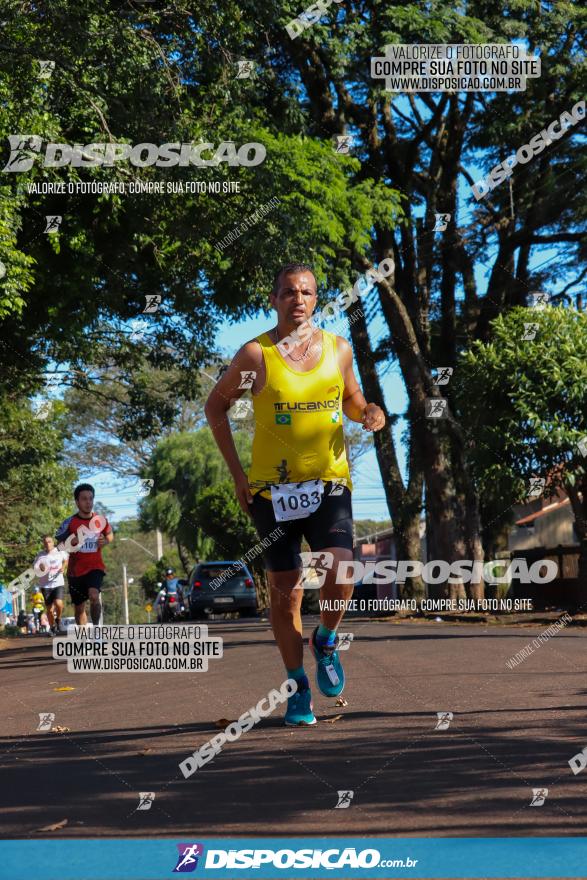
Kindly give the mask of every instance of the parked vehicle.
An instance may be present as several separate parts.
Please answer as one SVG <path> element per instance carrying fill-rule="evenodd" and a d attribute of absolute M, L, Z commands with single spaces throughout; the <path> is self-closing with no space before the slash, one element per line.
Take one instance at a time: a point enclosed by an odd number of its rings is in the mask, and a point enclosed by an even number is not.
<path fill-rule="evenodd" d="M 258 612 L 257 597 L 253 578 L 246 565 L 238 561 L 211 561 L 198 564 L 191 573 L 189 580 L 189 610 L 192 619 L 206 617 L 211 613 L 239 611 L 240 616 L 256 616 Z"/>

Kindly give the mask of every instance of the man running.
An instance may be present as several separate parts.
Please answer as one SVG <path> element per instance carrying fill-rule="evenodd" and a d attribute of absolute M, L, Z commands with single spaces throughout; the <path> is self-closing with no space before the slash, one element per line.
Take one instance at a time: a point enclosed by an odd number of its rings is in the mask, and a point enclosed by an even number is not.
<path fill-rule="evenodd" d="M 46 533 L 43 537 L 44 550 L 39 553 L 34 560 L 33 567 L 37 573 L 38 585 L 43 594 L 51 632 L 55 635 L 59 634 L 61 627 L 61 619 L 63 608 L 64 580 L 64 572 L 68 559 L 68 554 L 57 548 L 52 535 Z"/>
<path fill-rule="evenodd" d="M 251 515 L 262 541 L 279 526 L 282 533 L 263 554 L 269 580 L 272 628 L 289 677 L 296 680 L 299 689 L 289 699 L 284 723 L 291 726 L 315 724 L 311 694 L 303 664 L 301 564 L 301 540 L 305 536 L 314 556 L 324 558 L 320 623 L 308 641 L 315 659 L 317 688 L 328 698 L 342 693 L 345 678 L 337 647 L 337 630 L 354 587 L 351 577 L 337 579 L 338 563 L 353 560 L 351 482 L 343 434 L 342 413 L 368 430 L 380 430 L 385 424 L 385 415 L 378 405 L 366 403 L 353 372 L 351 346 L 341 337 L 314 327 L 310 321 L 317 302 L 316 281 L 310 266 L 292 263 L 277 271 L 269 301 L 277 314 L 277 326 L 243 345 L 209 396 L 205 411 L 218 446 L 234 478 L 236 495 L 243 510 Z M 255 420 L 251 467 L 247 476 L 238 457 L 227 416 L 228 408 L 251 387 Z M 277 344 L 289 336 L 289 344 L 280 350 Z M 243 381 L 243 374 L 254 377 L 252 385 Z"/>
<path fill-rule="evenodd" d="M 100 532 L 95 532 L 91 535 L 87 535 L 80 547 L 70 554 L 67 573 L 70 596 L 75 609 L 76 625 L 87 625 L 86 604 L 89 598 L 92 624 L 99 625 L 102 611 L 100 592 L 105 573 L 101 550 L 106 544 L 112 543 L 114 536 L 108 521 L 104 518 L 105 524 Z M 93 509 L 95 490 L 91 484 L 79 484 L 74 491 L 74 497 L 78 510 L 61 524 L 56 536 L 58 541 L 64 541 L 71 535 L 76 535 L 81 525 L 88 529 L 95 516 Z"/>

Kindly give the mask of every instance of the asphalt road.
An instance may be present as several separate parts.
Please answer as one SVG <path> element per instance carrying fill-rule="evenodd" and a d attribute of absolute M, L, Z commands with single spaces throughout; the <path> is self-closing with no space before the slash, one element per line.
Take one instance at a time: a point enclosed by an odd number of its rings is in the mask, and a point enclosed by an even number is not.
<path fill-rule="evenodd" d="M 203 673 L 69 674 L 64 662 L 52 660 L 49 638 L 21 639 L 0 652 L 2 723 L 0 742 L 0 833 L 3 838 L 272 835 L 490 836 L 587 835 L 587 769 L 574 776 L 567 762 L 587 744 L 587 642 L 584 630 L 567 627 L 514 669 L 508 669 L 505 662 L 540 634 L 545 627 L 351 620 L 343 629 L 355 632 L 350 650 L 342 654 L 348 677 L 345 708 L 313 691 L 318 724 L 314 728 L 292 729 L 281 726 L 282 709 L 234 742 L 227 744 L 215 760 L 185 780 L 177 764 L 218 732 L 217 719 L 236 719 L 285 679 L 267 621 L 214 621 L 210 633 L 224 638 L 224 656 Z M 37 731 L 40 712 L 52 712 L 62 733 Z M 533 788 L 549 788 L 544 805 L 530 807 Z M 350 807 L 336 810 L 339 790 L 354 791 Z M 156 793 L 150 810 L 137 810 L 140 792 Z M 454 713 L 448 729 L 437 731 L 437 711 Z M 68 823 L 54 832 L 37 830 L 64 820 Z M 305 635 L 310 633 L 315 621 L 305 618 Z"/>

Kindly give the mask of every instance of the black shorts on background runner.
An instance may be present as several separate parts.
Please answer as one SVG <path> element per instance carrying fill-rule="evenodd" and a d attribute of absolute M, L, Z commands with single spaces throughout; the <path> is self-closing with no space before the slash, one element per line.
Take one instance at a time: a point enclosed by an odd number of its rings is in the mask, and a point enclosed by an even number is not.
<path fill-rule="evenodd" d="M 64 596 L 64 585 L 61 585 L 48 590 L 41 588 L 41 591 L 44 597 L 45 602 L 47 606 L 52 605 L 54 601 L 59 600 L 63 600 Z"/>
<path fill-rule="evenodd" d="M 89 599 L 89 588 L 101 590 L 102 583 L 106 572 L 96 569 L 77 577 L 68 577 L 68 583 L 71 600 L 74 605 L 81 604 Z"/>
<path fill-rule="evenodd" d="M 304 537 L 313 552 L 332 547 L 353 550 L 353 537 L 351 491 L 345 486 L 341 493 L 337 484 L 337 494 L 330 494 L 333 482 L 326 482 L 321 503 L 317 510 L 305 518 L 280 522 L 276 520 L 272 502 L 258 494 L 254 495 L 249 509 L 260 539 L 268 538 L 272 543 L 263 552 L 264 565 L 268 571 L 285 571 L 301 568 L 300 549 Z M 268 537 L 278 526 L 284 534 L 276 538 Z"/>

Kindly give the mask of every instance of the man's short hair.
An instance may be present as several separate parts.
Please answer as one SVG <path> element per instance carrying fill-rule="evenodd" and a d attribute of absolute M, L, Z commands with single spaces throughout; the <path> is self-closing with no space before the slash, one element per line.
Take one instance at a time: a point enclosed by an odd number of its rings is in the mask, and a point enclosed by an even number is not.
<path fill-rule="evenodd" d="M 53 534 L 49 533 L 46 533 L 41 536 L 43 541 L 45 538 L 49 538 L 54 541 L 55 539 Z"/>
<path fill-rule="evenodd" d="M 74 499 L 77 501 L 81 492 L 84 491 L 91 491 L 95 497 L 95 492 L 94 488 L 91 484 L 87 483 L 82 483 L 75 487 L 74 492 Z"/>
<path fill-rule="evenodd" d="M 314 270 L 310 265 L 303 263 L 291 263 L 280 268 L 275 274 L 273 282 L 272 293 L 275 294 L 278 292 L 279 283 L 282 276 L 289 274 L 296 274 L 304 272 L 310 272 L 315 278 Z"/>

